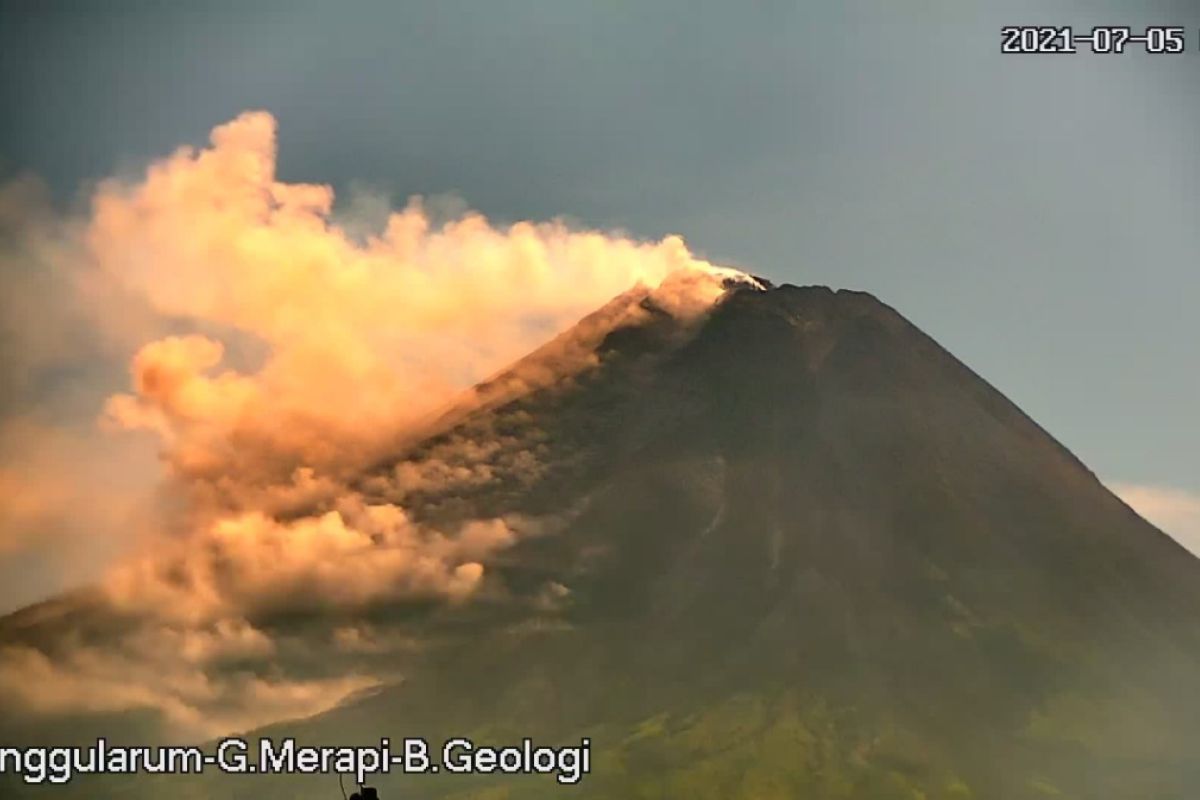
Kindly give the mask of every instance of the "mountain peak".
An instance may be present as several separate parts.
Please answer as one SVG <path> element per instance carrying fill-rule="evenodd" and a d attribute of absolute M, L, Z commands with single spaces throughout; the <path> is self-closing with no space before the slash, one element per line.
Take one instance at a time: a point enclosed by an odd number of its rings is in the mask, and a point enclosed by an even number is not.
<path fill-rule="evenodd" d="M 339 669 L 405 677 L 368 698 L 271 730 L 314 742 L 488 733 L 500 727 L 546 741 L 592 739 L 596 773 L 581 788 L 585 797 L 692 796 L 757 799 L 771 786 L 777 796 L 1035 798 L 1049 785 L 1062 795 L 1103 798 L 1187 796 L 1195 781 L 1200 709 L 1194 690 L 1200 663 L 1200 562 L 1124 507 L 1088 470 L 1007 399 L 887 304 L 864 292 L 770 283 L 738 275 L 678 276 L 656 288 L 634 287 L 490 381 L 433 432 L 370 470 L 354 487 L 372 507 L 402 507 L 407 519 L 442 532 L 482 519 L 512 521 L 511 537 L 476 564 L 479 591 L 458 605 L 382 600 L 353 620 L 371 635 L 368 651 L 305 650 L 292 658 L 312 675 Z M 330 623 L 327 615 L 253 619 L 273 640 L 290 641 Z M 40 644 L 67 616 L 42 614 L 12 628 L 11 638 Z"/>

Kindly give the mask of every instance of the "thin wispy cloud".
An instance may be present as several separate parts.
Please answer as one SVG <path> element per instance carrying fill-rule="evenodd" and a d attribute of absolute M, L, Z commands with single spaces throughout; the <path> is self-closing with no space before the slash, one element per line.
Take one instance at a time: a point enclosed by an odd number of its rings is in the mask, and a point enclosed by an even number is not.
<path fill-rule="evenodd" d="M 1143 484 L 1116 482 L 1110 487 L 1117 495 L 1140 515 L 1170 535 L 1200 557 L 1200 493 L 1176 488 Z"/>

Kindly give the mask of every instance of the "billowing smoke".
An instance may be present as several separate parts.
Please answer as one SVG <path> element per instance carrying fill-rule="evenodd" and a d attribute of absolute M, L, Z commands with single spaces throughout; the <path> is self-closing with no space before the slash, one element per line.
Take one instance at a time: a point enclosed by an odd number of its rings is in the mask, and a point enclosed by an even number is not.
<path fill-rule="evenodd" d="M 633 285 L 654 288 L 659 306 L 682 316 L 709 307 L 731 271 L 695 258 L 676 236 L 649 243 L 549 222 L 495 226 L 476 213 L 440 219 L 415 198 L 372 231 L 336 211 L 328 186 L 281 182 L 276 176 L 275 121 L 256 111 L 215 129 L 207 149 L 184 148 L 150 166 L 139 180 L 108 180 L 97 186 L 86 214 L 64 218 L 39 210 L 30 181 L 4 189 L 4 250 L 7 317 L 17 351 L 0 439 L 6 518 L 0 522 L 0 554 L 42 546 L 44 552 L 71 552 L 73 535 L 92 543 L 88 551 L 123 553 L 98 579 L 104 604 L 135 623 L 106 644 L 9 645 L 0 650 L 0 697 L 41 711 L 156 709 L 183 735 L 207 734 L 320 710 L 386 677 L 355 669 L 298 679 L 279 669 L 228 669 L 225 664 L 281 664 L 281 646 L 258 621 L 279 613 L 336 611 L 342 623 L 328 635 L 346 651 L 387 647 L 351 620 L 356 609 L 412 598 L 453 604 L 466 602 L 486 584 L 488 560 L 537 526 L 519 519 L 474 519 L 445 530 L 417 522 L 399 505 L 371 503 L 352 488 L 364 467 L 396 449 L 448 406 L 481 401 L 465 391 Z M 509 377 L 534 385 L 589 364 L 590 348 L 561 339 L 534 365 Z M 453 472 L 438 473 L 435 462 L 396 470 L 396 480 L 414 485 L 476 479 L 467 456 Z M 70 406 L 46 411 L 45 396 L 63 389 L 47 375 L 75 375 Z M 162 472 L 151 476 L 137 448 L 154 443 Z M 115 389 L 112 364 L 127 364 L 124 389 Z"/>

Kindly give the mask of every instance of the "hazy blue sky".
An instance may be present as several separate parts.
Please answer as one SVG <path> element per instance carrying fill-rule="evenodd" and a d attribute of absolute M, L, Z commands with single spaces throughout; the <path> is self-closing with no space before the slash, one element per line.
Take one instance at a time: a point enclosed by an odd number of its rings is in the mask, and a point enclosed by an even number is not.
<path fill-rule="evenodd" d="M 1193 3 L 1056 3 L 945 3 L 780 4 L 547 1 L 512 3 L 11 3 L 0 18 L 0 162 L 7 173 L 32 169 L 66 202 L 83 182 L 166 153 L 181 142 L 202 143 L 211 127 L 248 108 L 266 108 L 280 120 L 281 176 L 347 187 L 358 181 L 395 195 L 452 192 L 499 220 L 565 215 L 591 226 L 618 226 L 647 237 L 679 232 L 700 252 L 782 281 L 867 289 L 897 308 L 1016 401 L 1106 479 L 1200 492 L 1200 370 L 1198 366 L 1200 275 L 1200 14 Z M 1015 56 L 1000 53 L 1000 26 L 1014 23 L 1186 25 L 1189 48 L 1185 55 Z"/>

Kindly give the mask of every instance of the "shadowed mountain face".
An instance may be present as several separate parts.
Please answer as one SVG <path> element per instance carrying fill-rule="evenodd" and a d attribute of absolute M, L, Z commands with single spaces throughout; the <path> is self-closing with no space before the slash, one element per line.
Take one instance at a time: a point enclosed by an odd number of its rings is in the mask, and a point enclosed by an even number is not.
<path fill-rule="evenodd" d="M 704 320 L 687 326 L 632 294 L 584 324 L 597 363 L 535 390 L 515 379 L 548 356 L 536 354 L 480 390 L 483 405 L 445 419 L 442 430 L 362 478 L 360 491 L 433 522 L 518 514 L 537 531 L 498 558 L 479 597 L 462 606 L 392 606 L 372 611 L 372 625 L 420 645 L 387 658 L 403 681 L 314 718 L 273 728 L 309 742 L 348 743 L 459 735 L 502 745 L 529 736 L 549 742 L 593 741 L 593 770 L 573 792 L 584 798 L 1185 798 L 1200 784 L 1200 562 L 1121 504 L 1087 469 L 1006 399 L 887 306 L 863 293 L 786 286 L 732 291 Z M 79 795 L 333 797 L 333 778 L 232 778 L 205 776 L 74 783 Z M 551 778 L 437 776 L 377 779 L 383 797 L 557 797 L 563 792 Z M 450 489 L 397 478 L 434 469 L 461 477 Z M 295 630 L 320 621 L 283 618 L 262 623 Z M 649 313 L 631 320 L 616 312 L 640 300 Z"/>

